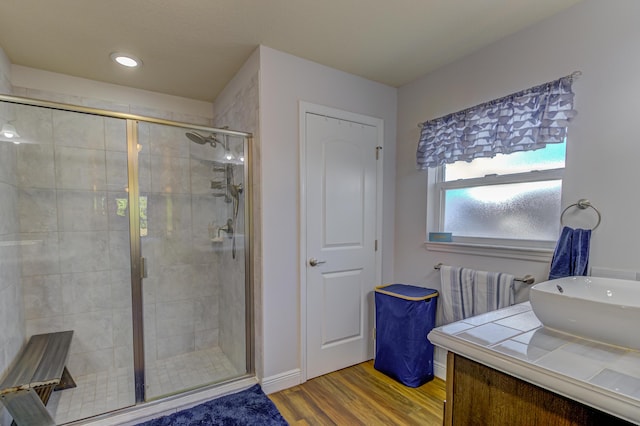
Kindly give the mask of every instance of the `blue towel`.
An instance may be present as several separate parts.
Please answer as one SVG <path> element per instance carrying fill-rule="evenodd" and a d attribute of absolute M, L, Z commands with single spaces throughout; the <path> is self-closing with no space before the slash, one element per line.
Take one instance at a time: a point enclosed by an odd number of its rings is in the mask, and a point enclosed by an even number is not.
<path fill-rule="evenodd" d="M 551 263 L 549 279 L 553 279 L 570 276 L 586 276 L 588 271 L 588 265 L 590 244 L 591 230 L 579 229 L 573 229 L 569 227 L 564 227 L 559 238 Z"/>

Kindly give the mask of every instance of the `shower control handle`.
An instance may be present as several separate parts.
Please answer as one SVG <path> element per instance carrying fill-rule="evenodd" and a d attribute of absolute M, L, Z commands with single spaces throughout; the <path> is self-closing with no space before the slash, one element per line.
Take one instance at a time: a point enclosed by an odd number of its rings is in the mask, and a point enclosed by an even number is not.
<path fill-rule="evenodd" d="M 318 265 L 326 263 L 326 261 L 321 261 L 314 258 L 310 258 L 309 261 L 309 265 L 313 267 L 318 266 Z"/>

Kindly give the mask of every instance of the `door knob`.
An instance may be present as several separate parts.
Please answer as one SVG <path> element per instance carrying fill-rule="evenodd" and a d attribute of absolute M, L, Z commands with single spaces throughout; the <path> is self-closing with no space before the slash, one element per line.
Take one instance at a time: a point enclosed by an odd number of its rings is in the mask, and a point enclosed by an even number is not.
<path fill-rule="evenodd" d="M 310 258 L 309 261 L 309 265 L 313 267 L 318 266 L 318 265 L 326 263 L 326 261 L 321 261 L 314 258 Z"/>

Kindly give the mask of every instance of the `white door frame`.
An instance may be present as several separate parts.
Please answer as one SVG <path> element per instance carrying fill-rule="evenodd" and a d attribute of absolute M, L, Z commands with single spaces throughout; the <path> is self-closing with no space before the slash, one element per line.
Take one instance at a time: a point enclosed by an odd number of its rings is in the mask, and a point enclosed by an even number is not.
<path fill-rule="evenodd" d="M 300 184 L 299 209 L 299 261 L 300 297 L 299 301 L 300 323 L 300 345 L 301 383 L 307 382 L 307 298 L 307 264 L 308 255 L 306 249 L 306 182 L 306 114 L 311 113 L 337 119 L 375 126 L 377 130 L 377 143 L 379 155 L 377 163 L 376 176 L 376 239 L 378 243 L 375 255 L 375 285 L 381 284 L 382 276 L 382 214 L 384 143 L 384 121 L 381 119 L 315 104 L 299 101 L 299 159 L 300 169 L 299 180 Z"/>

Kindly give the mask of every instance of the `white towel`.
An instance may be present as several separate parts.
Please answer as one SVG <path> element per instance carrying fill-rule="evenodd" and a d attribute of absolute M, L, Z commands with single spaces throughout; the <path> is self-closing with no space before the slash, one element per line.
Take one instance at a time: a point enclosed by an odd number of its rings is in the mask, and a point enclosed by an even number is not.
<path fill-rule="evenodd" d="M 440 297 L 442 301 L 440 305 L 442 310 L 442 325 L 494 310 L 513 305 L 515 300 L 514 276 L 509 274 L 474 270 L 466 268 L 447 266 L 443 265 L 440 269 L 441 277 L 441 288 Z"/>

